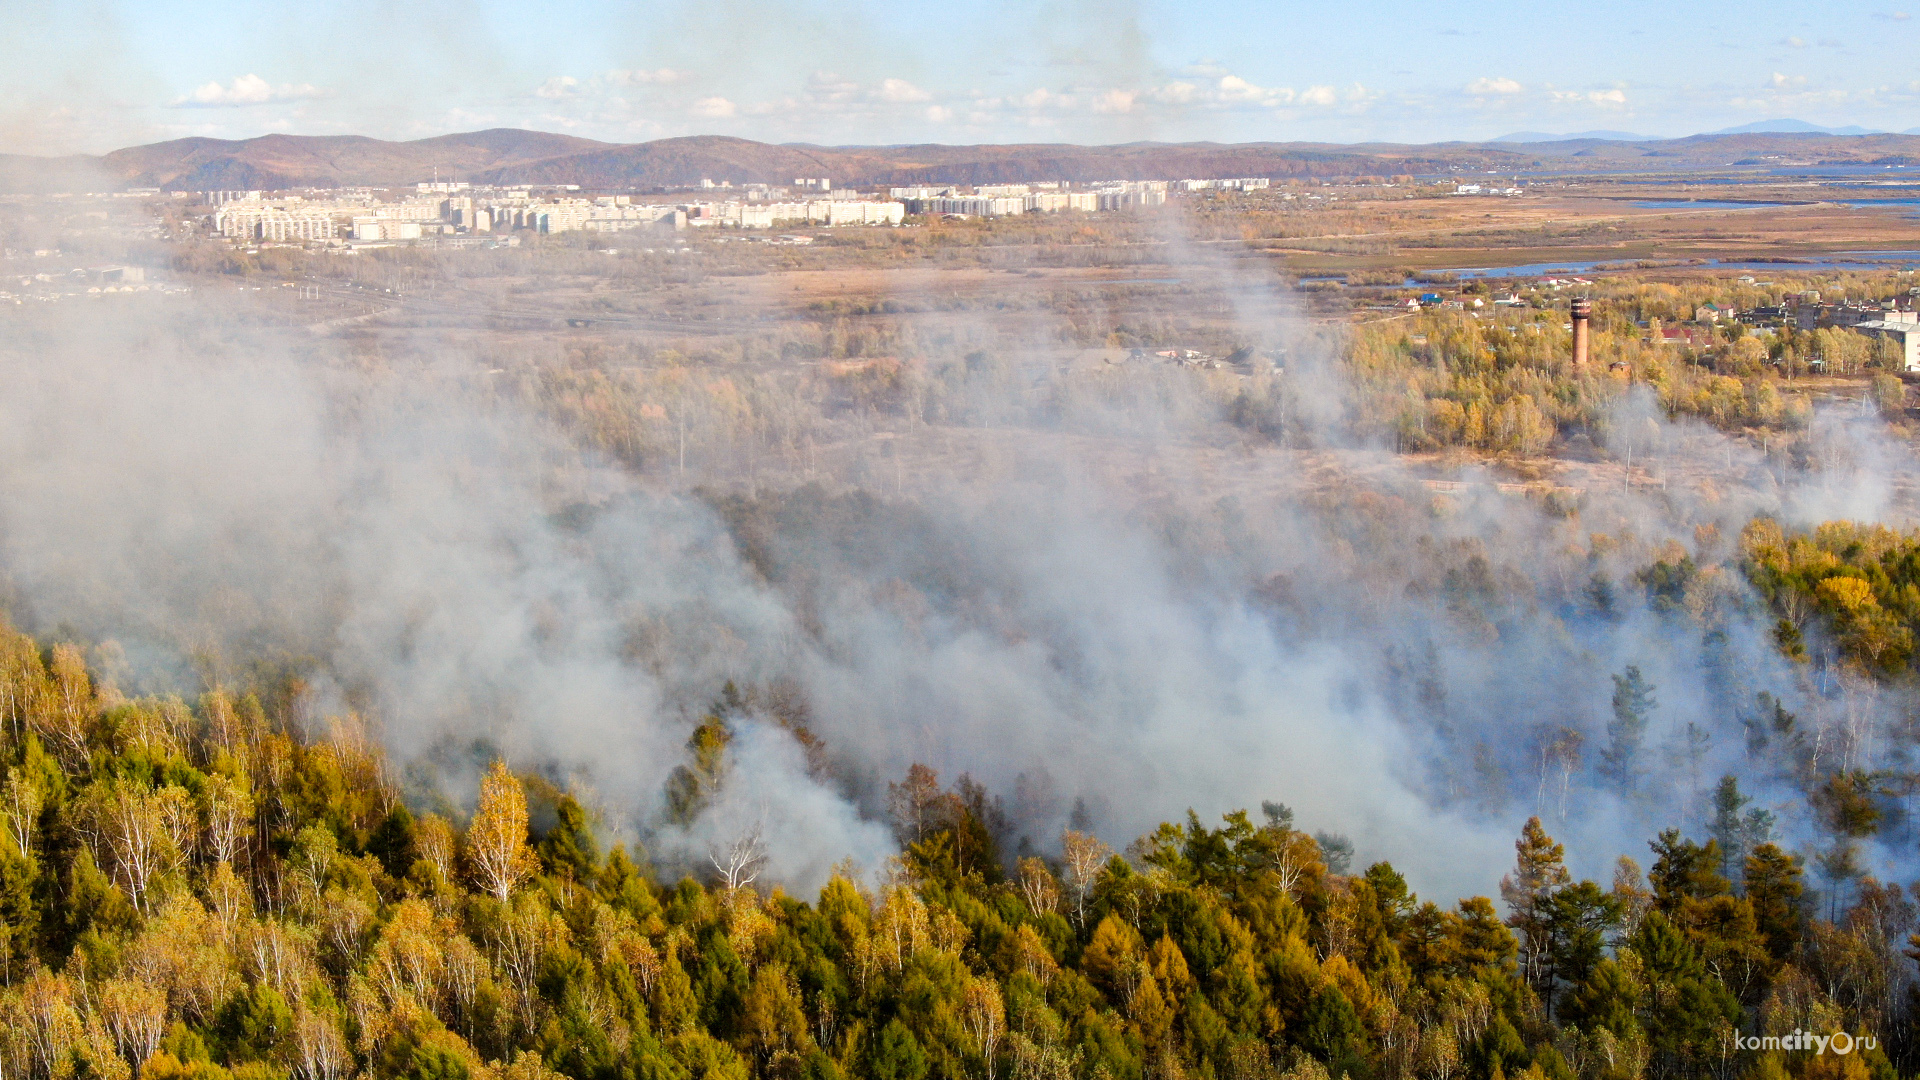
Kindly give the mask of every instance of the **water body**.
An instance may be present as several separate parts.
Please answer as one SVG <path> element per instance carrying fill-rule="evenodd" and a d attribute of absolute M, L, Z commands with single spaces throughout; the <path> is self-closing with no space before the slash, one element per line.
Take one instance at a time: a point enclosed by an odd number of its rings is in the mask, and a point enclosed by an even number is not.
<path fill-rule="evenodd" d="M 1848 252 L 1854 259 L 1809 259 L 1790 262 L 1755 262 L 1724 260 L 1707 260 L 1648 269 L 1710 269 L 1779 272 L 1810 271 L 1883 271 L 1896 269 L 1913 270 L 1920 266 L 1920 252 L 1910 251 L 1868 252 Z M 1462 278 L 1498 279 L 1524 277 L 1581 275 L 1635 268 L 1621 266 L 1622 259 L 1600 261 L 1539 263 L 1500 267 L 1456 268 L 1438 272 L 1452 273 Z"/>
<path fill-rule="evenodd" d="M 1748 184 L 1761 177 L 1787 177 L 1803 179 L 1876 177 L 1897 178 L 1903 173 L 1920 175 L 1920 165 L 1823 165 L 1768 167 L 1751 164 L 1726 164 L 1718 166 L 1678 167 L 1628 159 L 1600 163 L 1600 168 L 1584 159 L 1575 159 L 1565 166 L 1487 171 L 1465 170 L 1414 174 L 1417 179 L 1430 181 L 1487 182 L 1487 178 L 1512 177 L 1590 179 L 1604 177 L 1619 177 L 1621 183 L 1650 184 L 1671 184 L 1675 177 L 1688 177 L 1687 182 L 1705 184 Z"/>
<path fill-rule="evenodd" d="M 1768 201 L 1739 201 L 1698 199 L 1656 199 L 1636 201 L 1630 204 L 1637 208 L 1664 209 L 1738 209 L 1790 205 L 1785 203 Z"/>
<path fill-rule="evenodd" d="M 1630 205 L 1639 208 L 1664 209 L 1736 209 L 1804 205 L 1820 202 L 1856 207 L 1920 207 L 1920 197 L 1854 198 L 1822 198 L 1796 202 L 1749 200 L 1673 199 L 1655 199 L 1634 201 Z"/>
<path fill-rule="evenodd" d="M 1796 166 L 1768 169 L 1763 175 L 1776 176 L 1816 177 L 1833 176 L 1846 177 L 1880 175 L 1908 170 L 1916 167 L 1907 165 L 1835 165 Z"/>
<path fill-rule="evenodd" d="M 1920 172 L 1920 167 L 1901 165 L 1822 165 L 1769 168 L 1760 168 L 1752 166 L 1725 166 L 1714 175 L 1702 176 L 1686 182 L 1706 184 L 1749 184 L 1759 177 L 1777 177 L 1803 179 L 1837 179 L 1866 177 L 1897 178 L 1902 172 Z M 1671 177 L 1654 176 L 1642 179 L 1638 178 L 1626 182 L 1653 184 L 1672 183 Z M 1675 169 L 1672 175 L 1682 175 L 1693 170 Z"/>

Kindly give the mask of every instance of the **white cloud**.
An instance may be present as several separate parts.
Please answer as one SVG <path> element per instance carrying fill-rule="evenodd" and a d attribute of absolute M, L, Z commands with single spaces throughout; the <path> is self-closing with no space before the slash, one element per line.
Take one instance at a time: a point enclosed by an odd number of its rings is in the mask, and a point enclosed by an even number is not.
<path fill-rule="evenodd" d="M 308 99 L 320 96 L 321 91 L 309 84 L 274 86 L 256 74 L 249 73 L 235 78 L 230 85 L 223 86 L 217 82 L 210 82 L 171 103 L 171 107 L 182 108 L 205 107 L 241 107 Z"/>
<path fill-rule="evenodd" d="M 876 84 L 866 85 L 833 72 L 817 71 L 808 77 L 801 92 L 737 105 L 723 98 L 709 98 L 693 106 L 696 113 L 709 116 L 750 116 L 754 117 L 830 115 L 881 118 L 884 106 L 915 105 L 935 102 L 935 95 L 904 79 L 886 78 Z M 923 111 L 917 111 L 919 115 L 931 115 Z"/>
<path fill-rule="evenodd" d="M 1807 44 L 1805 40 L 1796 36 L 1790 36 L 1784 40 L 1783 44 L 1791 48 L 1805 48 Z"/>
<path fill-rule="evenodd" d="M 1132 92 L 1118 89 L 1109 89 L 1098 96 L 1093 103 L 1093 112 L 1105 114 L 1123 114 L 1132 112 L 1135 108 L 1136 94 Z"/>
<path fill-rule="evenodd" d="M 1860 111 L 1876 111 L 1895 106 L 1905 107 L 1904 96 L 1888 87 L 1853 89 L 1837 86 L 1814 87 L 1807 77 L 1775 72 L 1762 81 L 1760 92 L 1749 95 L 1736 95 L 1729 99 L 1729 106 L 1740 111 L 1762 111 L 1781 114 L 1813 109 Z M 1920 91 L 1920 82 L 1911 88 Z"/>
<path fill-rule="evenodd" d="M 1628 101 L 1623 89 L 1615 88 L 1606 90 L 1580 91 L 1551 91 L 1551 97 L 1556 102 L 1568 104 L 1584 104 L 1609 108 L 1624 107 Z"/>
<path fill-rule="evenodd" d="M 608 80 L 621 86 L 646 85 L 663 85 L 681 82 L 690 77 L 688 72 L 667 68 L 661 68 L 654 70 L 645 70 L 641 69 L 612 71 L 607 74 Z"/>
<path fill-rule="evenodd" d="M 934 123 L 946 123 L 952 120 L 954 114 L 950 108 L 935 105 L 927 108 L 924 113 L 927 120 Z"/>
<path fill-rule="evenodd" d="M 1217 94 L 1222 101 L 1233 103 L 1247 103 L 1268 106 L 1281 106 L 1293 103 L 1297 97 L 1291 88 L 1273 88 L 1261 87 L 1236 76 L 1227 75 L 1221 78 L 1217 85 Z"/>
<path fill-rule="evenodd" d="M 1237 76 L 1227 75 L 1219 78 L 1218 87 L 1220 97 L 1225 100 L 1234 101 L 1255 101 L 1264 99 L 1268 94 L 1265 90 Z"/>
<path fill-rule="evenodd" d="M 840 102 L 854 99 L 859 93 L 861 88 L 858 83 L 834 73 L 817 71 L 810 76 L 807 82 L 806 91 L 808 96 L 818 101 Z"/>
<path fill-rule="evenodd" d="M 578 82 L 575 78 L 568 76 L 558 76 L 549 79 L 533 91 L 537 97 L 549 99 L 563 99 L 573 97 L 577 95 Z"/>
<path fill-rule="evenodd" d="M 1337 103 L 1337 94 L 1334 87 L 1327 85 L 1319 85 L 1310 87 L 1298 96 L 1301 104 L 1317 106 L 1329 106 Z"/>
<path fill-rule="evenodd" d="M 1238 76 L 1227 74 L 1202 84 L 1179 80 L 1154 88 L 1143 95 L 1150 101 L 1159 105 L 1210 107 L 1218 109 L 1234 109 L 1248 106 L 1270 108 L 1290 105 L 1297 99 L 1293 89 L 1262 87 Z"/>
<path fill-rule="evenodd" d="M 1509 78 L 1501 77 L 1488 78 L 1482 77 L 1468 84 L 1465 89 L 1467 93 L 1477 96 L 1498 95 L 1507 95 L 1519 93 L 1523 88 L 1519 83 Z"/>
<path fill-rule="evenodd" d="M 888 78 L 883 80 L 876 94 L 879 100 L 891 103 L 916 103 L 930 101 L 933 95 L 911 83 L 897 78 Z"/>
<path fill-rule="evenodd" d="M 1166 104 L 1185 105 L 1195 101 L 1198 93 L 1198 87 L 1192 83 L 1177 81 L 1155 89 L 1149 95 L 1155 100 Z"/>

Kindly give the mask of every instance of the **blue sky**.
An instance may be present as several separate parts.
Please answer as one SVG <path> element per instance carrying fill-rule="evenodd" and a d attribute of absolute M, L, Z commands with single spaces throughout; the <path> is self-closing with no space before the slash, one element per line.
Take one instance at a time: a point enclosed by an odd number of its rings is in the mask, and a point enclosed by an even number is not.
<path fill-rule="evenodd" d="M 410 138 L 494 126 L 521 126 L 619 142 L 698 133 L 824 143 L 1218 140 L 1433 141 L 1487 138 L 1518 130 L 1565 132 L 1603 128 L 1672 136 L 1778 117 L 1902 130 L 1920 126 L 1920 21 L 1899 4 L 1719 2 L 1301 4 L 1283 0 L 1184 3 L 1071 0 L 894 3 L 743 0 L 655 3 L 358 0 L 306 6 L 168 0 L 0 0 L 10 47 L 0 71 L 0 150 L 34 153 L 93 151 L 193 134 L 237 139 L 271 132 Z"/>

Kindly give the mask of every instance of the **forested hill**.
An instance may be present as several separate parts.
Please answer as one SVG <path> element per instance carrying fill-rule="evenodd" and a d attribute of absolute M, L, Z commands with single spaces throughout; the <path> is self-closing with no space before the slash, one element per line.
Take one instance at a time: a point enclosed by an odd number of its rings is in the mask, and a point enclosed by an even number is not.
<path fill-rule="evenodd" d="M 575 184 L 612 189 L 689 186 L 706 179 L 787 184 L 801 176 L 827 176 L 842 185 L 937 183 L 973 184 L 1047 179 L 1074 181 L 1253 176 L 1280 178 L 1555 170 L 1665 171 L 1735 165 L 1920 163 L 1920 136 L 1895 134 L 1743 133 L 1640 140 L 1577 138 L 1535 143 L 1344 144 L 1324 143 L 1140 143 L 1100 146 L 1057 144 L 862 146 L 777 145 L 724 136 L 686 136 L 625 145 L 520 129 L 494 129 L 406 141 L 388 141 L 359 136 L 266 135 L 237 141 L 196 137 L 126 148 L 95 157 L 44 158 L 0 153 L 0 193 L 114 190 L 129 187 L 195 190 L 405 185 L 440 177 L 498 184 Z"/>
<path fill-rule="evenodd" d="M 1900 952 L 1915 915 L 1902 888 L 1863 880 L 1842 904 L 1807 905 L 1798 861 L 1742 826 L 1740 792 L 1723 781 L 1715 838 L 1702 845 L 1671 830 L 1652 841 L 1649 874 L 1624 859 L 1609 883 L 1570 880 L 1561 849 L 1533 819 L 1526 826 L 1500 900 L 1421 901 L 1389 864 L 1350 869 L 1345 847 L 1297 832 L 1286 806 L 1162 826 L 1120 855 L 1071 830 L 1050 860 L 996 850 L 993 803 L 965 778 L 951 791 L 918 765 L 889 794 L 903 858 L 880 885 L 836 877 L 813 899 L 759 883 L 753 837 L 715 851 L 701 878 L 657 882 L 643 852 L 599 845 L 592 816 L 569 794 L 493 762 L 468 820 L 408 811 L 379 753 L 350 721 L 308 742 L 252 695 L 130 701 L 92 679 L 80 650 L 7 632 L 0 642 L 0 923 L 0 1070 L 24 1080 L 270 1080 L 572 1078 L 583 1080 L 970 1080 L 1355 1078 L 1629 1080 L 1641 1075 L 1886 1080 L 1914 1065 L 1910 963 Z M 725 702 L 698 727 L 669 789 L 670 813 L 693 813 L 724 772 L 731 735 Z M 1882 1040 L 1852 1055 L 1735 1051 L 1736 1033 L 1845 1030 Z"/>

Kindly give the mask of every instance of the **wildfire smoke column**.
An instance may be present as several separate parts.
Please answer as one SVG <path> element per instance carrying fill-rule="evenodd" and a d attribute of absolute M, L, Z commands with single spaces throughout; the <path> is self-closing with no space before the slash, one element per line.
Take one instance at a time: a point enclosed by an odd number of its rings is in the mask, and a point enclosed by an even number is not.
<path fill-rule="evenodd" d="M 1573 363 L 1576 373 L 1584 372 L 1587 368 L 1589 348 L 1589 326 L 1592 309 L 1591 300 L 1583 297 L 1574 299 L 1571 306 Z"/>

